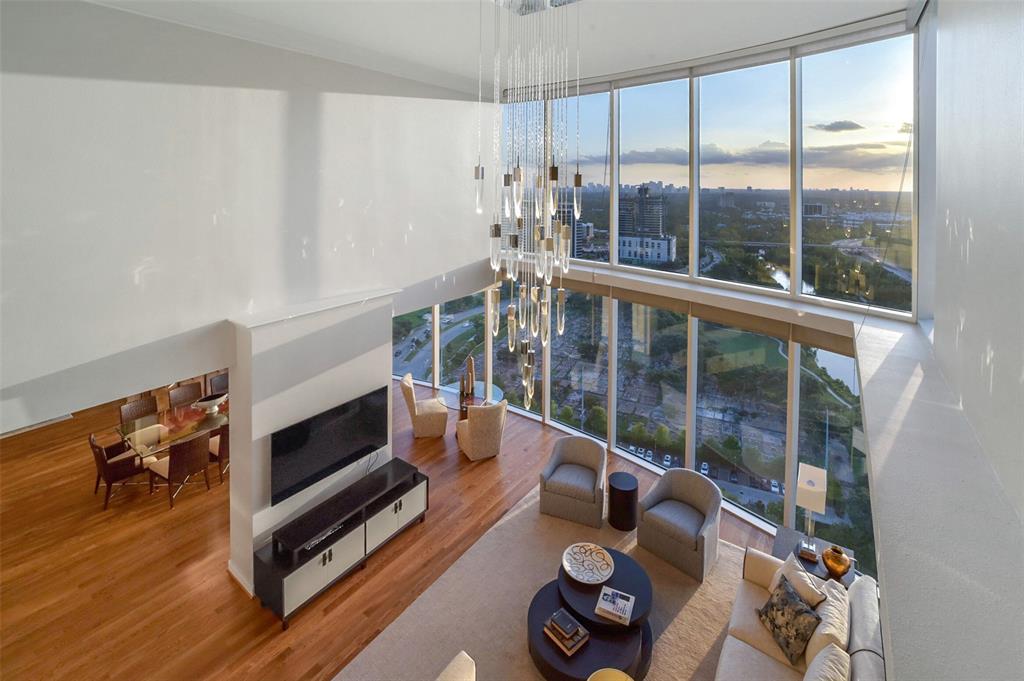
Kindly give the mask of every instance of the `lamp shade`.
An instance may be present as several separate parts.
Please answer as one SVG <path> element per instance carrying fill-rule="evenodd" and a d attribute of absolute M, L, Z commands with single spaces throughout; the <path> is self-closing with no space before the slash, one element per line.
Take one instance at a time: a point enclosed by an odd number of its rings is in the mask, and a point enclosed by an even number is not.
<path fill-rule="evenodd" d="M 803 463 L 799 463 L 796 501 L 796 505 L 809 511 L 817 513 L 824 513 L 826 508 L 826 495 L 827 485 L 826 470 Z"/>

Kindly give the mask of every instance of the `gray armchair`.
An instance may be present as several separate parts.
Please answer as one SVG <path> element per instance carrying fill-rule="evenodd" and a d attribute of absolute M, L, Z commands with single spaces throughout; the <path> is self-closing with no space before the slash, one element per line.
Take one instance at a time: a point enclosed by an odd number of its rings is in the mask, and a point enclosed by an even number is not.
<path fill-rule="evenodd" d="M 695 471 L 678 469 L 668 469 L 640 503 L 637 539 L 639 545 L 657 555 L 701 582 L 717 559 L 720 515 L 722 499 L 721 492 L 713 482 Z"/>
<path fill-rule="evenodd" d="M 540 512 L 598 528 L 602 528 L 605 499 L 606 453 L 602 446 L 589 438 L 577 436 L 568 436 L 556 441 L 550 460 L 540 475 Z"/>

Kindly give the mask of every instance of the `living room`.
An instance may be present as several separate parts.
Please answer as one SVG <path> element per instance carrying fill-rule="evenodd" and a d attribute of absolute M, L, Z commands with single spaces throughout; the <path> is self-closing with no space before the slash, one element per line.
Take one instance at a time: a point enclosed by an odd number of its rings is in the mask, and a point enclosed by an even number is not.
<path fill-rule="evenodd" d="M 1024 557 L 1023 358 L 1021 189 L 1024 15 L 1018 3 L 909 0 L 829 3 L 575 0 L 250 2 L 0 2 L 3 178 L 0 429 L 0 674 L 13 678 L 522 679 L 1012 679 L 1024 665 L 1021 595 L 1013 569 Z"/>

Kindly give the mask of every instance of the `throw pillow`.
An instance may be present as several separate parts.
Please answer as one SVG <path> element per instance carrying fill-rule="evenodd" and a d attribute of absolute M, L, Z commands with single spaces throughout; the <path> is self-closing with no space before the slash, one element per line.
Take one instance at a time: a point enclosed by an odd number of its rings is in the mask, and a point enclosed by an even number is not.
<path fill-rule="evenodd" d="M 815 656 L 808 665 L 803 681 L 847 681 L 850 675 L 851 661 L 847 653 L 834 643 L 830 643 Z"/>
<path fill-rule="evenodd" d="M 846 650 L 849 633 L 849 602 L 846 589 L 838 582 L 830 580 L 823 585 L 823 589 L 828 598 L 814 609 L 822 620 L 807 645 L 806 656 L 808 661 L 812 660 L 830 643 L 834 643 L 841 649 Z"/>
<path fill-rule="evenodd" d="M 786 578 L 782 576 L 776 589 L 772 591 L 768 602 L 757 612 L 762 623 L 771 633 L 775 641 L 791 663 L 795 665 L 803 654 L 809 641 L 820 621 L 819 617 L 814 611 L 799 595 Z"/>
<path fill-rule="evenodd" d="M 781 577 L 785 576 L 803 600 L 815 609 L 827 596 L 822 589 L 823 581 L 807 572 L 799 559 L 792 552 L 776 572 L 769 586 L 769 592 L 773 592 L 777 587 Z"/>

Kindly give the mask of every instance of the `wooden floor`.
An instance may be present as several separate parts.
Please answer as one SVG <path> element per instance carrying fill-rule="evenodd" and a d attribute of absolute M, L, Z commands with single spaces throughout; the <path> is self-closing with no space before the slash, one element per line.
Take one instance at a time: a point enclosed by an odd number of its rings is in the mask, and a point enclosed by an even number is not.
<path fill-rule="evenodd" d="M 454 411 L 445 438 L 414 441 L 403 401 L 395 398 L 393 449 L 397 455 L 420 467 L 431 479 L 430 509 L 424 523 L 413 526 L 375 554 L 364 569 L 341 581 L 296 617 L 287 632 L 228 576 L 228 485 L 191 486 L 180 493 L 171 511 L 163 493 L 150 496 L 145 485 L 116 492 L 108 511 L 102 511 L 102 493 L 92 496 L 95 471 L 86 439 L 88 432 L 109 431 L 118 421 L 117 403 L 79 412 L 76 418 L 0 440 L 0 675 L 6 681 L 21 679 L 330 679 L 538 482 L 538 475 L 560 431 L 520 416 L 510 415 L 500 457 L 472 464 L 459 454 L 454 439 Z M 769 536 L 727 513 L 720 532 L 730 542 L 770 550 Z M 637 474 L 643 494 L 657 476 L 619 457 L 612 457 L 608 468 Z"/>

